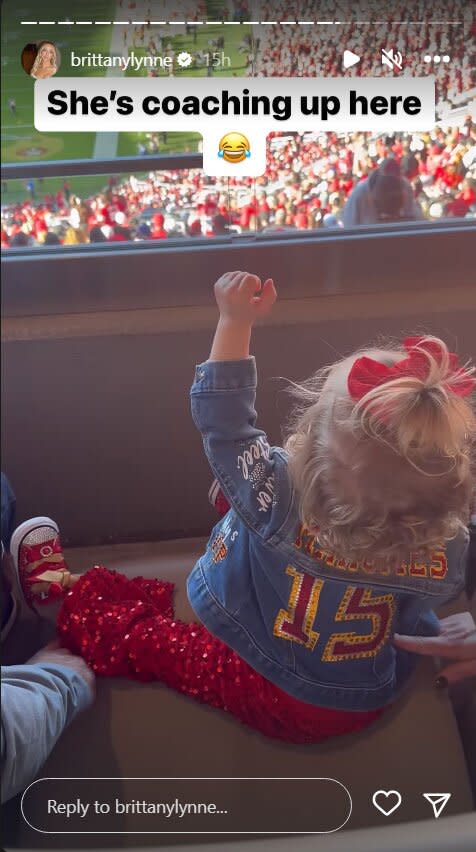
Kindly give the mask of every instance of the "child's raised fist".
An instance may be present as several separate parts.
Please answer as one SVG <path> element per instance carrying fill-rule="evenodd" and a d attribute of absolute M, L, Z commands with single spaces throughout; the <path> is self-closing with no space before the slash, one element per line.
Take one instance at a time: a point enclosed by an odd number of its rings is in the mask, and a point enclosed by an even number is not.
<path fill-rule="evenodd" d="M 214 285 L 215 296 L 221 317 L 251 324 L 259 317 L 269 313 L 276 299 L 276 291 L 272 279 L 267 279 L 263 284 L 258 276 L 242 271 L 225 273 Z"/>

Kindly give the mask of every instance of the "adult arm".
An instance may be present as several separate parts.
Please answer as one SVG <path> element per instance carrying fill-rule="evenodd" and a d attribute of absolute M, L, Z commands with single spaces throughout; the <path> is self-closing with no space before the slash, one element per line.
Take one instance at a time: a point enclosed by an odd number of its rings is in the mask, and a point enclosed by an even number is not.
<path fill-rule="evenodd" d="M 347 199 L 342 212 L 342 218 L 343 226 L 346 228 L 368 223 L 372 218 L 370 214 L 371 208 L 366 181 L 362 181 L 354 187 Z"/>
<path fill-rule="evenodd" d="M 92 702 L 94 695 L 94 675 L 84 661 L 65 650 L 49 646 L 24 665 L 1 667 L 2 691 L 1 722 L 1 798 L 4 802 L 26 787 L 35 777 L 48 757 L 63 731 L 80 711 L 84 710 Z"/>
<path fill-rule="evenodd" d="M 408 219 L 421 220 L 425 218 L 420 204 L 416 197 L 411 183 L 407 180 L 405 180 L 404 201 L 404 217 Z"/>
<path fill-rule="evenodd" d="M 476 626 L 473 618 L 469 612 L 465 612 L 450 616 L 440 621 L 440 635 L 431 637 L 419 636 L 404 636 L 395 634 L 394 639 L 395 645 L 403 650 L 427 656 L 435 656 L 445 658 L 453 661 L 439 672 L 439 679 L 451 683 L 471 677 L 476 676 Z"/>

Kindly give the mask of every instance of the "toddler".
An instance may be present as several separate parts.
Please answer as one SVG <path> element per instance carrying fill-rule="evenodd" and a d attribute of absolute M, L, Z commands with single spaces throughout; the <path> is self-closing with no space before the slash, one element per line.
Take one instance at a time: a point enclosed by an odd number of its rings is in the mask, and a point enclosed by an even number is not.
<path fill-rule="evenodd" d="M 313 742 L 365 728 L 400 695 L 413 669 L 415 656 L 393 645 L 392 634 L 433 635 L 438 631 L 433 608 L 458 594 L 464 584 L 472 487 L 470 453 L 476 424 L 468 399 L 476 384 L 469 367 L 461 367 L 442 341 L 434 337 L 409 338 L 400 346 L 356 353 L 294 388 L 298 399 L 285 448 L 271 447 L 264 432 L 255 426 L 256 365 L 248 350 L 253 322 L 271 310 L 276 297 L 274 284 L 242 271 L 224 274 L 214 286 L 220 315 L 209 360 L 197 367 L 191 393 L 193 418 L 202 435 L 205 452 L 229 509 L 212 531 L 206 550 L 188 578 L 188 597 L 200 623 L 186 624 L 174 619 L 171 584 L 157 580 L 129 579 L 98 566 L 77 579 L 66 573 L 56 528 L 41 526 L 15 541 L 21 583 L 32 601 L 68 589 L 57 621 L 61 640 L 72 652 L 81 654 L 98 674 L 161 681 L 187 695 L 228 712 L 268 736 L 295 743 Z M 44 582 L 47 570 L 56 571 L 53 587 Z M 39 553 L 44 544 L 51 549 L 49 560 Z"/>

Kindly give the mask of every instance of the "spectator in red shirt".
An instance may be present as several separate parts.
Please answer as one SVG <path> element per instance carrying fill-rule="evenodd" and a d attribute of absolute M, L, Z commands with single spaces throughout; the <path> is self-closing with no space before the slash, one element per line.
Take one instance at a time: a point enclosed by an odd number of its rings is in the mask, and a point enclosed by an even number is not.
<path fill-rule="evenodd" d="M 152 218 L 152 222 L 151 239 L 162 239 L 167 238 L 167 233 L 164 228 L 164 216 L 160 213 L 155 213 Z"/>

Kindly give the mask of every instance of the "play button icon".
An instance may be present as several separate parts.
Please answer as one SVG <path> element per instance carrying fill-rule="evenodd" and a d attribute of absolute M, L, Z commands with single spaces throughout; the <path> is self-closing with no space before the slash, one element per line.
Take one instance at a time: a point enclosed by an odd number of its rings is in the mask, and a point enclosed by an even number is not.
<path fill-rule="evenodd" d="M 349 50 L 345 50 L 343 56 L 343 66 L 347 69 L 360 62 L 360 57 L 353 52 Z"/>

